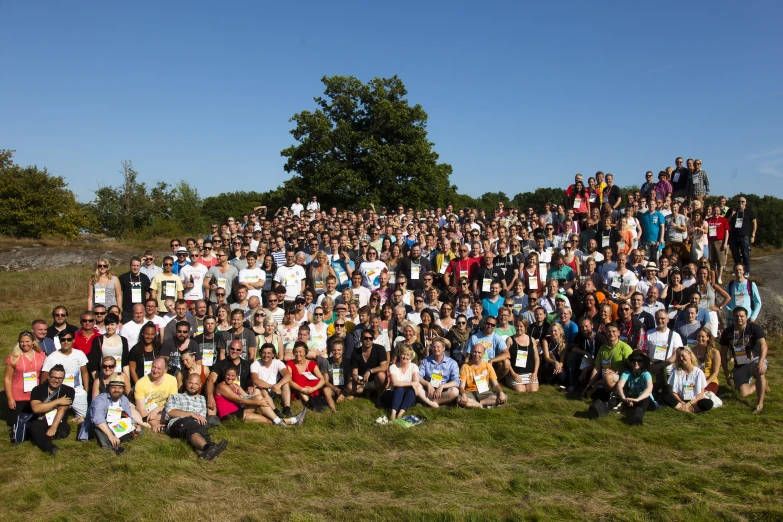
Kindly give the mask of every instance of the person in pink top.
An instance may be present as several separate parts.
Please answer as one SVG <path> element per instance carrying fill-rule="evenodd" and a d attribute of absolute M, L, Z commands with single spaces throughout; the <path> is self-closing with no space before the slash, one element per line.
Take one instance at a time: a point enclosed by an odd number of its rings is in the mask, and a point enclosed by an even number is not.
<path fill-rule="evenodd" d="M 19 334 L 17 343 L 6 360 L 6 370 L 4 380 L 4 388 L 6 392 L 9 411 L 7 422 L 9 426 L 13 426 L 21 413 L 29 412 L 30 391 L 40 384 L 40 375 L 46 356 L 42 351 L 33 333 L 28 331 L 24 331 Z"/>

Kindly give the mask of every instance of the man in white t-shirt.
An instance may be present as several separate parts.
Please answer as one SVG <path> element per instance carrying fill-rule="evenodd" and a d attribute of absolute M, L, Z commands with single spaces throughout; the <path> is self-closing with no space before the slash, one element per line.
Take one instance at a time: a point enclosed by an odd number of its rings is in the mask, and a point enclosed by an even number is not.
<path fill-rule="evenodd" d="M 291 206 L 290 208 L 294 216 L 300 217 L 300 214 L 303 209 L 304 211 L 304 207 L 301 203 L 301 201 L 299 197 L 297 197 L 294 202 Z"/>
<path fill-rule="evenodd" d="M 306 275 L 302 267 L 295 264 L 296 254 L 296 249 L 288 248 L 285 254 L 285 264 L 279 267 L 274 277 L 274 281 L 284 286 L 286 290 L 285 299 L 286 302 L 293 302 L 298 295 L 304 294 Z"/>
<path fill-rule="evenodd" d="M 134 304 L 132 312 L 132 321 L 125 323 L 122 327 L 121 336 L 127 339 L 129 348 L 133 347 L 137 344 L 142 327 L 147 322 L 145 319 L 145 309 L 143 304 Z"/>
<path fill-rule="evenodd" d="M 44 362 L 40 379 L 42 383 L 47 381 L 49 370 L 56 365 L 62 365 L 65 371 L 65 375 L 62 384 L 72 387 L 75 393 L 75 397 L 71 406 L 78 424 L 81 423 L 88 410 L 87 394 L 84 388 L 84 383 L 89 383 L 87 368 L 88 358 L 82 351 L 73 349 L 74 334 L 65 330 L 60 333 L 59 338 L 61 348 L 47 356 Z"/>
<path fill-rule="evenodd" d="M 668 328 L 669 317 L 665 309 L 659 309 L 655 314 L 656 328 L 647 332 L 647 353 L 650 360 L 650 365 L 648 370 L 655 378 L 657 388 L 659 383 L 663 385 L 671 372 L 672 366 L 676 361 L 677 349 L 683 346 L 682 340 L 679 334 Z"/>
<path fill-rule="evenodd" d="M 359 271 L 355 271 L 352 275 L 352 285 L 351 290 L 354 295 L 358 298 L 358 305 L 360 308 L 368 304 L 371 296 L 371 291 L 362 285 L 363 276 Z"/>
<path fill-rule="evenodd" d="M 257 266 L 257 252 L 249 251 L 246 256 L 247 267 L 239 271 L 239 284 L 245 284 L 248 288 L 248 297 L 256 296 L 260 299 L 262 290 L 266 280 L 266 274 L 262 269 Z"/>
<path fill-rule="evenodd" d="M 200 254 L 199 249 L 195 248 L 190 251 L 190 264 L 180 268 L 179 273 L 185 291 L 183 297 L 186 301 L 195 301 L 204 299 L 203 286 L 204 278 L 208 270 L 206 266 L 202 264 L 198 261 Z"/>
<path fill-rule="evenodd" d="M 320 204 L 317 200 L 317 196 L 312 196 L 312 198 L 310 202 L 308 202 L 307 206 L 307 210 L 312 212 L 316 212 L 320 211 Z"/>
<path fill-rule="evenodd" d="M 336 290 L 337 284 L 337 278 L 332 275 L 328 275 L 325 280 L 325 292 L 319 296 L 316 304 L 321 305 L 324 298 L 328 296 L 335 302 L 337 298 L 341 296 L 341 292 Z"/>
<path fill-rule="evenodd" d="M 283 407 L 282 413 L 275 408 L 274 410 L 278 417 L 282 415 L 291 416 L 290 406 L 291 394 L 289 383 L 291 379 L 290 372 L 285 364 L 275 357 L 275 346 L 270 343 L 264 343 L 260 349 L 260 360 L 253 362 L 250 368 L 251 378 L 256 389 L 261 391 L 261 395 L 272 402 L 275 397 L 279 397 Z"/>

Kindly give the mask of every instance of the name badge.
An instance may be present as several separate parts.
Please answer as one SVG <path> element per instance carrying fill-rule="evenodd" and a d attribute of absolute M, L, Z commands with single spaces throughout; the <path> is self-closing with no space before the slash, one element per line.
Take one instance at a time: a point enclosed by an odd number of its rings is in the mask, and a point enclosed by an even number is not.
<path fill-rule="evenodd" d="M 666 359 L 667 350 L 667 346 L 664 344 L 658 344 L 656 343 L 654 347 L 653 359 L 655 360 L 662 361 Z"/>
<path fill-rule="evenodd" d="M 738 217 L 735 222 L 735 228 L 742 228 L 744 217 Z"/>
<path fill-rule="evenodd" d="M 62 384 L 66 385 L 70 387 L 75 388 L 75 378 L 74 374 L 69 374 L 65 376 L 65 377 Z"/>
<path fill-rule="evenodd" d="M 430 382 L 434 389 L 435 388 L 439 388 L 442 383 L 443 378 L 443 374 L 442 370 L 433 370 L 431 377 Z"/>
<path fill-rule="evenodd" d="M 115 361 L 116 365 L 115 373 L 121 373 L 122 371 L 122 360 L 121 356 L 114 356 Z"/>
<path fill-rule="evenodd" d="M 105 304 L 106 302 L 106 289 L 104 288 L 94 288 L 94 303 L 97 304 Z"/>
<path fill-rule="evenodd" d="M 537 290 L 538 288 L 538 278 L 534 276 L 535 277 L 530 278 L 528 284 L 528 290 Z"/>
<path fill-rule="evenodd" d="M 343 269 L 340 266 L 338 270 L 337 268 L 335 271 L 337 275 L 340 284 L 342 285 L 347 283 L 348 279 L 347 275 Z"/>
<path fill-rule="evenodd" d="M 515 367 L 522 369 L 526 368 L 527 364 L 528 352 L 525 348 L 525 350 L 518 350 L 516 356 Z"/>
<path fill-rule="evenodd" d="M 202 350 L 202 364 L 210 367 L 214 364 L 215 352 L 215 348 L 206 348 Z"/>
<path fill-rule="evenodd" d="M 142 291 L 140 283 L 132 283 L 131 291 L 132 303 L 134 304 L 138 304 L 142 303 Z"/>
<path fill-rule="evenodd" d="M 602 377 L 608 368 L 609 370 L 610 368 L 611 362 L 612 361 L 608 359 L 606 360 L 602 360 L 602 367 L 601 371 Z"/>
<path fill-rule="evenodd" d="M 107 412 L 107 416 L 106 417 L 107 423 L 111 424 L 116 423 L 120 421 L 122 417 L 122 409 L 118 402 L 118 404 L 110 406 Z"/>
<path fill-rule="evenodd" d="M 613 277 L 611 287 L 613 288 L 617 288 L 617 289 L 621 288 L 623 280 L 622 276 L 618 275 Z"/>
<path fill-rule="evenodd" d="M 145 360 L 144 363 L 144 375 L 149 375 L 151 372 L 152 361 Z"/>
<path fill-rule="evenodd" d="M 606 248 L 609 247 L 609 242 L 610 238 L 607 236 L 602 236 L 602 241 L 601 246 L 602 248 Z"/>
<path fill-rule="evenodd" d="M 444 257 L 444 261 L 442 263 L 439 271 L 441 274 L 445 274 L 449 264 L 447 258 Z"/>
<path fill-rule="evenodd" d="M 744 365 L 750 363 L 750 360 L 747 354 L 746 347 L 744 346 L 734 346 L 735 362 L 738 365 Z"/>
<path fill-rule="evenodd" d="M 302 372 L 302 374 L 307 380 L 311 380 L 318 381 L 319 379 L 312 373 L 308 371 L 304 371 L 306 372 Z"/>
<path fill-rule="evenodd" d="M 419 279 L 420 271 L 420 266 L 416 265 L 411 265 L 411 279 L 417 280 Z"/>
<path fill-rule="evenodd" d="M 176 297 L 176 283 L 172 281 L 166 281 L 168 282 L 164 282 L 164 296 L 167 297 Z"/>
<path fill-rule="evenodd" d="M 52 426 L 53 422 L 54 422 L 57 411 L 57 407 L 45 414 L 45 418 L 48 425 L 48 426 Z"/>
<path fill-rule="evenodd" d="M 396 282 L 396 271 L 388 271 L 389 279 L 389 284 L 395 284 Z M 417 279 L 419 278 L 414 278 Z"/>
<path fill-rule="evenodd" d="M 466 270 L 459 270 L 460 278 L 468 278 L 468 271 Z"/>
<path fill-rule="evenodd" d="M 227 289 L 227 278 L 218 277 L 218 279 L 217 286 L 224 289 Z"/>
<path fill-rule="evenodd" d="M 146 409 L 148 413 L 158 407 L 157 403 L 151 397 L 147 397 L 146 399 L 145 397 L 145 409 Z"/>
<path fill-rule="evenodd" d="M 682 398 L 684 401 L 688 401 L 693 400 L 694 396 L 694 385 L 692 384 L 683 384 L 682 389 L 683 394 Z"/>
<path fill-rule="evenodd" d="M 342 368 L 333 368 L 331 372 L 332 374 L 332 384 L 335 386 L 344 386 L 344 376 Z"/>
<path fill-rule="evenodd" d="M 491 287 L 492 279 L 488 278 L 483 278 L 482 283 L 482 292 L 489 292 Z"/>
<path fill-rule="evenodd" d="M 581 197 L 576 197 L 573 204 L 573 208 L 575 209 L 579 209 L 581 206 L 582 201 Z"/>
<path fill-rule="evenodd" d="M 23 392 L 27 393 L 31 391 L 37 384 L 38 380 L 37 375 L 35 371 L 31 372 L 23 372 Z"/>
<path fill-rule="evenodd" d="M 709 225 L 709 237 L 716 237 L 717 235 L 717 226 L 715 225 Z"/>
<path fill-rule="evenodd" d="M 482 374 L 475 377 L 475 385 L 476 383 L 478 393 L 483 393 L 488 391 L 489 387 L 488 382 L 486 376 Z"/>

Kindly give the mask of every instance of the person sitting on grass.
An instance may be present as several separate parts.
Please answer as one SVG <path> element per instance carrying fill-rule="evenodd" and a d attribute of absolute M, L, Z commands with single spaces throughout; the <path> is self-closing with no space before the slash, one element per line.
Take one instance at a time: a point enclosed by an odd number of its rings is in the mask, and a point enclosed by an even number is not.
<path fill-rule="evenodd" d="M 419 366 L 419 382 L 421 386 L 419 397 L 423 403 L 436 409 L 441 405 L 452 403 L 459 395 L 459 388 L 460 384 L 458 364 L 455 360 L 445 355 L 448 341 L 441 337 L 437 337 L 432 340 L 431 347 L 432 354 L 424 359 Z"/>
<path fill-rule="evenodd" d="M 308 347 L 306 343 L 302 341 L 296 341 L 294 344 L 293 353 L 294 359 L 286 363 L 291 375 L 290 386 L 293 394 L 302 402 L 305 407 L 309 406 L 315 411 L 322 411 L 327 405 L 327 404 L 320 391 L 325 382 L 322 374 L 318 366 L 315 361 L 307 359 Z"/>
<path fill-rule="evenodd" d="M 292 416 L 291 407 L 291 389 L 289 384 L 291 379 L 290 371 L 284 362 L 276 358 L 276 346 L 271 343 L 263 343 L 260 348 L 260 360 L 253 363 L 250 368 L 252 381 L 258 391 L 260 389 L 261 396 L 272 401 L 276 398 L 280 399 L 283 409 L 281 413 L 275 410 L 276 416 Z"/>
<path fill-rule="evenodd" d="M 191 373 L 186 382 L 186 389 L 185 393 L 170 395 L 165 404 L 165 414 L 169 420 L 166 426 L 166 433 L 173 438 L 184 438 L 195 450 L 199 459 L 212 460 L 227 448 L 228 441 L 224 439 L 217 443 L 213 443 L 207 429 L 207 414 L 206 399 L 197 392 L 201 387 L 201 380 L 199 376 Z"/>
<path fill-rule="evenodd" d="M 399 360 L 390 366 L 389 371 L 391 387 L 384 392 L 381 398 L 386 407 L 391 408 L 391 421 L 403 416 L 405 411 L 415 404 L 417 395 L 421 395 L 422 388 L 419 382 L 419 369 L 417 365 L 411 362 L 414 354 L 414 349 L 407 345 L 402 345 L 399 350 Z"/>
<path fill-rule="evenodd" d="M 591 406 L 590 411 L 593 417 L 604 417 L 608 411 L 621 406 L 633 412 L 627 422 L 631 425 L 643 425 L 644 413 L 655 408 L 655 404 L 652 399 L 653 381 L 651 374 L 647 370 L 650 361 L 645 354 L 639 351 L 635 351 L 628 356 L 626 361 L 628 368 L 621 373 L 615 387 L 613 396 L 606 402 L 596 399 Z"/>
<path fill-rule="evenodd" d="M 124 449 L 121 444 L 132 440 L 137 434 L 141 433 L 141 425 L 133 421 L 133 412 L 130 401 L 125 395 L 128 377 L 124 374 L 114 373 L 109 379 L 105 386 L 105 391 L 95 396 L 90 404 L 90 419 L 94 426 L 94 435 L 101 448 L 105 450 L 113 451 L 118 455 L 123 453 Z M 111 356 L 106 358 L 114 360 Z M 104 365 L 108 362 L 104 360 Z"/>
<path fill-rule="evenodd" d="M 767 352 L 767 347 L 764 330 L 756 323 L 748 320 L 748 310 L 741 305 L 733 309 L 734 324 L 724 330 L 720 338 L 722 366 L 729 385 L 733 384 L 743 399 L 756 392 L 758 399 L 758 403 L 754 413 L 758 414 L 762 412 L 764 407 L 764 399 L 767 386 L 766 373 L 768 366 L 766 358 Z M 729 355 L 733 358 L 734 363 L 732 374 L 729 374 Z M 751 383 L 755 377 L 755 388 Z"/>
<path fill-rule="evenodd" d="M 352 373 L 352 395 L 357 396 L 369 392 L 377 392 L 378 397 L 385 390 L 388 364 L 387 354 L 383 346 L 373 343 L 374 337 L 370 331 L 362 331 L 360 338 L 360 347 L 353 352 L 351 361 Z"/>
<path fill-rule="evenodd" d="M 697 359 L 686 345 L 677 350 L 676 370 L 672 372 L 668 382 L 670 387 L 669 391 L 661 397 L 665 404 L 678 410 L 694 413 L 704 412 L 713 408 L 714 404 L 712 400 L 705 397 L 707 381 L 704 372 L 696 365 Z"/>
<path fill-rule="evenodd" d="M 60 364 L 56 364 L 49 369 L 46 380 L 34 388 L 30 393 L 30 407 L 35 416 L 26 426 L 27 436 L 32 443 L 43 451 L 52 454 L 62 451 L 51 441 L 55 439 L 65 439 L 70 433 L 70 427 L 67 421 L 67 417 L 75 396 L 74 388 L 63 384 L 66 374 L 64 367 Z M 73 334 L 63 334 L 69 337 Z"/>
<path fill-rule="evenodd" d="M 507 398 L 499 384 L 494 368 L 487 361 L 483 360 L 484 350 L 484 345 L 480 343 L 473 346 L 468 363 L 462 366 L 460 373 L 460 396 L 458 402 L 460 406 L 472 408 L 482 408 L 499 406 L 505 403 Z"/>
<path fill-rule="evenodd" d="M 238 369 L 230 365 L 224 372 L 223 380 L 217 386 L 215 390 L 215 399 L 218 416 L 223 421 L 233 416 L 246 422 L 253 422 L 278 425 L 287 424 L 300 424 L 304 420 L 305 412 L 304 408 L 298 416 L 293 418 L 281 419 L 274 410 L 274 404 L 271 399 L 263 398 L 259 392 L 257 396 L 250 395 L 240 387 L 238 380 Z"/>
<path fill-rule="evenodd" d="M 344 358 L 344 343 L 343 339 L 338 338 L 331 341 L 330 354 L 326 361 L 324 379 L 325 383 L 323 388 L 324 396 L 329 407 L 334 412 L 336 412 L 336 404 L 340 403 L 347 399 L 353 399 L 349 394 L 349 387 L 346 386 L 348 377 L 351 373 L 350 361 Z"/>
<path fill-rule="evenodd" d="M 165 357 L 158 357 L 153 361 L 150 373 L 137 381 L 134 391 L 134 396 L 136 407 L 144 422 L 148 422 L 155 433 L 163 430 L 163 413 L 168 397 L 177 393 L 177 382 L 175 376 L 165 373 L 169 363 Z"/>
<path fill-rule="evenodd" d="M 518 393 L 537 392 L 539 388 L 538 375 L 540 364 L 540 360 L 538 348 L 538 341 L 528 334 L 529 322 L 522 316 L 517 316 L 515 320 L 517 334 L 506 339 L 507 349 L 500 356 L 509 359 L 511 367 L 505 379 L 505 384 Z"/>

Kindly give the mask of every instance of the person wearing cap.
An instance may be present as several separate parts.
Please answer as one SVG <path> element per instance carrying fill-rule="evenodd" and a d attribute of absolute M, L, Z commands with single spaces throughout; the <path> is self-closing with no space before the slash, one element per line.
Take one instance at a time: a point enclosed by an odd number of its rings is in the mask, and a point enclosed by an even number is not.
<path fill-rule="evenodd" d="M 181 246 L 176 249 L 176 260 L 173 264 L 172 271 L 173 274 L 178 275 L 183 268 L 191 263 L 188 259 L 188 252 L 187 248 Z"/>
<path fill-rule="evenodd" d="M 659 270 L 657 264 L 653 261 L 648 261 L 644 269 L 644 277 L 639 279 L 635 291 L 640 292 L 642 296 L 646 296 L 649 289 L 653 286 L 658 288 L 659 293 L 663 291 L 665 285 L 658 279 L 657 275 Z"/>
<path fill-rule="evenodd" d="M 202 384 L 199 375 L 193 374 L 188 377 L 185 393 L 176 393 L 169 396 L 165 404 L 165 413 L 168 420 L 165 431 L 171 438 L 184 438 L 195 450 L 199 459 L 212 460 L 227 448 L 228 442 L 224 439 L 217 443 L 213 443 L 207 429 L 208 423 L 206 402 L 204 396 L 198 393 Z"/>
<path fill-rule="evenodd" d="M 131 404 L 125 394 L 125 381 L 121 374 L 115 373 L 109 380 L 106 386 L 106 391 L 94 397 L 90 406 L 90 418 L 93 425 L 93 433 L 99 445 L 105 450 L 112 450 L 120 455 L 124 450 L 120 444 L 132 440 L 137 434 L 141 433 L 141 426 L 133 423 Z"/>

